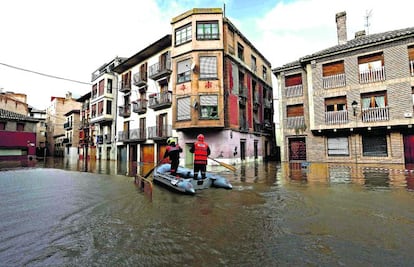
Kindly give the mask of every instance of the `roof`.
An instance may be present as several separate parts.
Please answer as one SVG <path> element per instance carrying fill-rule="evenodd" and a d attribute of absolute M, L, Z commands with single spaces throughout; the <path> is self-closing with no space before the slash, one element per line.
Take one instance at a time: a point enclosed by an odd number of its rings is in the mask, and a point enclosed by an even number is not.
<path fill-rule="evenodd" d="M 40 120 L 14 112 L 2 109 L 0 109 L 0 120 L 5 120 L 20 121 L 33 122 L 37 122 Z"/>
<path fill-rule="evenodd" d="M 171 34 L 167 34 L 162 38 L 150 45 L 126 60 L 114 68 L 113 71 L 119 74 L 120 74 L 129 69 L 144 61 L 154 55 L 167 48 L 172 46 L 172 36 Z"/>
<path fill-rule="evenodd" d="M 277 72 L 288 69 L 294 67 L 298 67 L 300 63 L 306 63 L 313 60 L 329 56 L 336 55 L 369 47 L 377 46 L 384 43 L 396 41 L 400 39 L 405 39 L 409 38 L 414 37 L 414 27 L 400 29 L 374 34 L 357 37 L 348 41 L 344 44 L 334 46 L 306 56 L 302 57 L 297 61 L 292 62 L 284 65 L 280 67 L 273 69 L 273 72 Z"/>

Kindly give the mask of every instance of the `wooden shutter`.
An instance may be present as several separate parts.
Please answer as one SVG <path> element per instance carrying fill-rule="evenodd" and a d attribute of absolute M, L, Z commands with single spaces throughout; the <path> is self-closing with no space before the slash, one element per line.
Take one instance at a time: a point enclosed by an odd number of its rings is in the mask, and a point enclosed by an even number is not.
<path fill-rule="evenodd" d="M 337 61 L 339 62 L 328 63 L 323 65 L 323 77 L 330 76 L 337 74 L 340 74 L 345 72 L 344 65 L 344 61 Z"/>

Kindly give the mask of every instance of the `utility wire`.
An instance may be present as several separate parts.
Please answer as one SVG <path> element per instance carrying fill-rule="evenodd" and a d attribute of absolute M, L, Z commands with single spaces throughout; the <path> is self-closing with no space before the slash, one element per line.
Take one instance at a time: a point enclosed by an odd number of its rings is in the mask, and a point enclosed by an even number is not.
<path fill-rule="evenodd" d="M 32 73 L 39 75 L 46 76 L 46 77 L 58 79 L 68 81 L 82 84 L 91 85 L 91 83 L 85 82 L 80 81 L 66 78 L 64 78 L 52 75 L 39 72 L 26 69 L 19 67 L 14 66 L 4 63 L 0 62 L 0 66 L 1 65 L 11 68 L 16 69 L 18 70 L 27 72 Z"/>

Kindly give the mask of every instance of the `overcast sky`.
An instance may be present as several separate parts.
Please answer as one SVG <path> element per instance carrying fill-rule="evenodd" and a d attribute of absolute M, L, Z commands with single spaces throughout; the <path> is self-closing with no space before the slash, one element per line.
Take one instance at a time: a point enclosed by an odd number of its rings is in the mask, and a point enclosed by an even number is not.
<path fill-rule="evenodd" d="M 128 58 L 171 31 L 170 19 L 194 7 L 225 7 L 225 14 L 271 63 L 273 68 L 278 67 L 304 56 L 338 44 L 335 19 L 335 13 L 346 11 L 347 21 L 348 39 L 353 38 L 356 31 L 366 30 L 370 33 L 377 33 L 414 26 L 411 8 L 406 0 L 381 1 L 367 0 L 305 0 L 293 1 L 263 0 L 259 1 L 235 0 L 222 1 L 208 0 L 184 0 L 180 1 L 158 0 L 120 0 L 116 1 L 102 0 L 15 0 L 0 2 L 0 14 L 0 89 L 17 93 L 25 93 L 28 97 L 27 102 L 36 108 L 43 109 L 49 105 L 51 96 L 64 97 L 69 90 L 76 98 L 90 91 L 91 73 L 117 56 Z M 20 68 L 51 76 L 41 75 L 13 68 Z M 369 29 L 364 18 L 369 14 Z"/>

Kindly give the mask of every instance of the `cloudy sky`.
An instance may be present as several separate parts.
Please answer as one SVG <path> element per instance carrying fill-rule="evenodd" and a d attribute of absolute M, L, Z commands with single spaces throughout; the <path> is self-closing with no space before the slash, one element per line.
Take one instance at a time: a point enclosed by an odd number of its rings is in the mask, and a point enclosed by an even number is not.
<path fill-rule="evenodd" d="M 220 1 L 210 0 L 183 0 L 179 1 L 161 0 L 120 0 L 116 1 L 102 0 L 14 0 L 0 2 L 0 14 L 0 90 L 27 94 L 27 102 L 32 106 L 42 109 L 49 105 L 51 96 L 64 97 L 69 90 L 76 98 L 90 91 L 91 73 L 117 56 L 129 57 L 165 35 L 171 32 L 170 19 L 194 7 L 225 7 L 225 14 L 271 63 L 273 68 L 278 67 L 304 56 L 337 44 L 335 14 L 345 10 L 347 14 L 348 39 L 353 38 L 355 32 L 366 29 L 370 34 L 414 26 L 411 12 L 406 0 L 380 1 L 368 0 L 263 0 L 259 1 L 235 0 Z M 365 17 L 369 14 L 369 26 L 367 29 Z"/>

